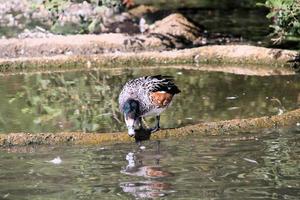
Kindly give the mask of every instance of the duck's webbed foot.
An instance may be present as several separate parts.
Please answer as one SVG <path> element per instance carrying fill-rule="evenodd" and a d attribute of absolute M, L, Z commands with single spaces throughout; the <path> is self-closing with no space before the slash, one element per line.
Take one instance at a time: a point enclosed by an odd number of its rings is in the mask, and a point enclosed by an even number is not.
<path fill-rule="evenodd" d="M 139 117 L 138 120 L 138 128 L 140 129 L 144 129 L 144 121 L 142 117 Z"/>
<path fill-rule="evenodd" d="M 136 142 L 137 142 L 150 139 L 151 134 L 159 130 L 160 128 L 160 116 L 156 116 L 156 126 L 153 128 L 143 128 L 143 126 L 139 126 L 141 127 L 137 130 L 135 130 L 135 135 L 134 135 Z M 140 120 L 141 123 L 142 119 L 142 117 Z"/>
<path fill-rule="evenodd" d="M 135 131 L 137 132 L 136 133 L 134 137 L 137 143 L 141 141 L 148 140 L 149 140 L 151 135 L 151 131 L 148 129 L 139 129 Z"/>

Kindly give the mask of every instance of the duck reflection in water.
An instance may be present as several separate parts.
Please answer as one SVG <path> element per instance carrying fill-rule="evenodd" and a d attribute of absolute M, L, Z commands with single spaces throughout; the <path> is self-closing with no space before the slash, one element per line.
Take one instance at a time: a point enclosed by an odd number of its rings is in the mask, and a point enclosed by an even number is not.
<path fill-rule="evenodd" d="M 169 177 L 173 176 L 173 174 L 167 171 L 162 169 L 160 165 L 160 161 L 159 148 L 158 149 L 158 154 L 152 155 L 143 155 L 143 151 L 135 153 L 130 152 L 126 155 L 127 165 L 121 172 L 121 173 L 132 176 L 143 177 L 147 179 L 143 181 L 121 182 L 120 186 L 124 192 L 132 194 L 135 198 L 141 198 L 152 199 L 162 197 L 172 192 L 172 185 L 169 183 L 163 181 L 163 179 Z M 151 166 L 143 163 L 148 161 L 150 160 L 155 162 Z"/>

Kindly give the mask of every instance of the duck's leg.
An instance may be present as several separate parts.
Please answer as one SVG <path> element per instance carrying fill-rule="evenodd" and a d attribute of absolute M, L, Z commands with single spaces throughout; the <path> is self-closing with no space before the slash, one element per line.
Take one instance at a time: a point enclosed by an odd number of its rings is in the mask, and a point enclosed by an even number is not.
<path fill-rule="evenodd" d="M 138 119 L 139 124 L 138 122 L 139 129 L 143 129 L 143 119 L 144 118 L 140 117 Z"/>
<path fill-rule="evenodd" d="M 142 116 L 141 119 L 143 126 L 145 129 L 149 129 L 149 127 L 146 121 Z"/>
<path fill-rule="evenodd" d="M 153 133 L 159 130 L 160 128 L 160 115 L 156 116 L 156 126 L 155 127 L 151 129 L 151 133 Z"/>

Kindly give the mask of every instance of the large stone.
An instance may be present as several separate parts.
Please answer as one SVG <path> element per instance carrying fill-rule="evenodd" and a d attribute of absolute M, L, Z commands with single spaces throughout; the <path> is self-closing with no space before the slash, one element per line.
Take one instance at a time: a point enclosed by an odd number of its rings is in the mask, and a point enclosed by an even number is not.
<path fill-rule="evenodd" d="M 201 30 L 181 14 L 177 13 L 170 15 L 159 21 L 150 26 L 150 30 L 149 31 L 150 35 L 162 36 L 166 39 L 170 39 L 174 44 L 176 46 L 181 46 L 191 44 L 200 36 L 201 32 Z"/>
<path fill-rule="evenodd" d="M 140 18 L 148 14 L 151 14 L 157 12 L 159 9 L 155 7 L 147 5 L 140 5 L 136 7 L 129 10 L 128 13 L 135 17 Z"/>
<path fill-rule="evenodd" d="M 161 20 L 154 23 L 146 28 L 144 29 L 146 30 L 144 34 L 138 35 L 127 39 L 124 44 L 130 49 L 141 50 L 161 50 L 180 49 L 188 47 L 193 47 L 193 43 L 201 34 L 201 30 L 181 14 L 176 13 L 168 16 Z"/>

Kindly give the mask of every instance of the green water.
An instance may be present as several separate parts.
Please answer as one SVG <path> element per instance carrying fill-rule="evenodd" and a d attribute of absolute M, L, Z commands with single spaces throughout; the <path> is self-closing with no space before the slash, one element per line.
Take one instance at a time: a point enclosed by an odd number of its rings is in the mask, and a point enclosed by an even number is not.
<path fill-rule="evenodd" d="M 245 118 L 280 114 L 299 107 L 300 103 L 300 76 L 275 76 L 265 77 L 236 75 L 217 72 L 204 72 L 196 70 L 174 69 L 153 69 L 119 70 L 112 73 L 108 71 L 83 71 L 59 73 L 34 74 L 24 75 L 2 76 L 0 80 L 0 129 L 1 133 L 16 132 L 46 132 L 75 131 L 98 132 L 112 132 L 125 130 L 122 114 L 119 112 L 117 100 L 122 86 L 130 79 L 144 75 L 159 74 L 174 76 L 175 82 L 182 91 L 174 100 L 173 104 L 161 116 L 161 128 L 171 128 L 206 121 L 226 120 L 236 118 Z M 154 122 L 150 117 L 148 122 L 150 126 Z"/>
<path fill-rule="evenodd" d="M 29 146 L 0 149 L 0 199 L 16 200 L 73 199 L 219 199 L 299 199 L 300 193 L 299 171 L 300 139 L 300 122 L 291 127 L 284 129 L 256 130 L 238 135 L 194 137 L 161 140 L 160 142 L 153 140 L 143 142 L 144 149 L 134 143 L 91 146 Z M 111 132 L 125 129 L 122 117 L 118 110 L 117 98 L 123 84 L 130 79 L 138 76 L 156 74 L 172 75 L 177 85 L 183 91 L 174 100 L 173 104 L 162 114 L 161 123 L 162 128 L 171 128 L 200 122 L 281 114 L 300 106 L 300 82 L 298 76 L 275 76 L 265 77 L 238 75 L 223 73 L 181 69 L 179 65 L 177 69 L 140 68 L 133 70 L 115 70 L 111 72 L 107 70 L 83 71 L 2 76 L 0 80 L 0 128 L 2 133 L 14 132 L 81 131 L 106 131 Z"/>
<path fill-rule="evenodd" d="M 15 148 L 0 150 L 0 199 L 22 200 L 49 199 L 143 199 L 295 199 L 299 199 L 300 189 L 299 153 L 300 131 L 299 126 L 291 129 L 260 131 L 247 134 L 256 136 L 256 140 L 238 141 L 239 136 L 213 137 L 192 137 L 176 139 L 161 140 L 159 147 L 157 141 L 148 141 L 143 143 L 145 150 L 138 149 L 136 143 L 94 146 L 47 146 Z M 59 156 L 62 162 L 58 164 L 48 162 Z"/>

